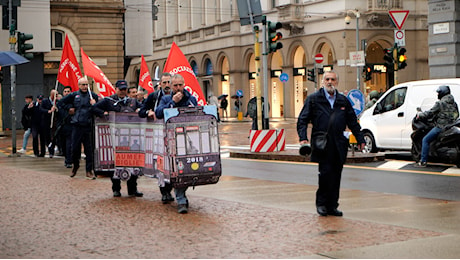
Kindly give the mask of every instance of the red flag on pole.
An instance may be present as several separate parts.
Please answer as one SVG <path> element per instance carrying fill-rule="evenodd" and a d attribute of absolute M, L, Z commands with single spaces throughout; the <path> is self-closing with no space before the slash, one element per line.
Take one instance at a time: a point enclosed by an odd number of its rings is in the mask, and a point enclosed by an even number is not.
<path fill-rule="evenodd" d="M 62 53 L 58 74 L 57 79 L 62 85 L 71 87 L 72 91 L 77 91 L 79 88 L 78 84 L 78 80 L 82 77 L 81 71 L 75 55 L 72 48 L 67 35 L 66 36 L 64 46 Z"/>
<path fill-rule="evenodd" d="M 173 42 L 165 65 L 164 72 L 167 72 L 175 74 L 179 74 L 183 76 L 185 81 L 185 89 L 191 93 L 197 100 L 200 107 L 206 105 L 206 100 L 196 77 L 192 69 L 185 56 L 176 44 Z"/>
<path fill-rule="evenodd" d="M 85 75 L 93 78 L 99 91 L 99 93 L 105 97 L 110 95 L 115 94 L 115 89 L 111 83 L 102 71 L 94 62 L 94 61 L 85 54 L 82 48 L 81 49 L 82 62 Z"/>
<path fill-rule="evenodd" d="M 139 80 L 139 86 L 140 86 L 146 90 L 147 90 L 149 94 L 153 92 L 154 92 L 154 88 L 149 71 L 148 67 L 143 55 L 142 54 L 141 66 Z"/>

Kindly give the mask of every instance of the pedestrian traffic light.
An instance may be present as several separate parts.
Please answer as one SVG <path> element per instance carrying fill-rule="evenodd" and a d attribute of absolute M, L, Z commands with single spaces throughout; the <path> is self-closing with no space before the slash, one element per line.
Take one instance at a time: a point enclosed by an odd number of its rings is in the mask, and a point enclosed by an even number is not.
<path fill-rule="evenodd" d="M 267 23 L 268 47 L 268 52 L 271 53 L 271 52 L 275 52 L 283 47 L 282 43 L 277 41 L 282 40 L 282 34 L 281 32 L 277 32 L 277 30 L 282 28 L 282 24 L 279 22 L 272 22 L 268 21 Z"/>
<path fill-rule="evenodd" d="M 404 69 L 407 65 L 406 61 L 407 59 L 406 54 L 405 56 L 406 50 L 405 48 L 398 48 L 398 54 L 397 52 L 398 60 L 398 69 Z"/>
<path fill-rule="evenodd" d="M 30 60 L 34 57 L 33 53 L 26 53 L 27 50 L 29 50 L 33 49 L 33 44 L 30 43 L 26 43 L 26 41 L 33 39 L 33 35 L 31 34 L 27 34 L 19 32 L 18 33 L 17 39 L 18 47 L 18 54 L 19 54 Z"/>
<path fill-rule="evenodd" d="M 368 81 L 372 79 L 372 71 L 373 73 L 372 65 L 370 65 L 366 64 L 363 68 L 364 76 L 366 81 Z"/>
<path fill-rule="evenodd" d="M 307 76 L 308 80 L 316 83 L 316 79 L 315 70 L 314 68 L 312 69 L 308 69 L 307 72 Z"/>
<path fill-rule="evenodd" d="M 384 50 L 384 55 L 385 65 L 390 68 L 392 68 L 394 63 L 393 54 L 393 48 L 387 48 L 385 49 Z"/>

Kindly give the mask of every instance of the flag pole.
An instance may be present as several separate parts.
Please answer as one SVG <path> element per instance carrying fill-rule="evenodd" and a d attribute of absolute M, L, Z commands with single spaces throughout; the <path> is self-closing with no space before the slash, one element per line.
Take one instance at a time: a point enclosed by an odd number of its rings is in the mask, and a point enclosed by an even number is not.
<path fill-rule="evenodd" d="M 55 90 L 54 95 L 53 104 L 53 108 L 56 104 L 57 92 L 58 83 L 58 80 L 56 78 L 56 82 L 54 90 Z M 55 111 L 53 111 L 51 117 L 51 121 L 50 128 L 52 128 L 53 124 Z"/>

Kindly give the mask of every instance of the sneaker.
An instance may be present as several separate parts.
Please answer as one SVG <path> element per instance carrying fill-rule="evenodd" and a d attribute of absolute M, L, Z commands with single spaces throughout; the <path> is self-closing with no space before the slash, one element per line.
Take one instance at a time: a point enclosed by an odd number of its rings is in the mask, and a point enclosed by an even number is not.
<path fill-rule="evenodd" d="M 121 195 L 120 191 L 113 191 L 113 197 L 121 197 Z"/>
<path fill-rule="evenodd" d="M 25 150 L 21 148 L 21 149 L 16 152 L 21 153 L 23 154 L 27 151 Z"/>
<path fill-rule="evenodd" d="M 417 167 L 427 167 L 427 162 L 423 162 L 421 161 L 417 163 L 416 166 Z"/>
<path fill-rule="evenodd" d="M 96 179 L 96 178 L 92 172 L 87 172 L 86 175 L 86 179 L 88 179 L 92 180 Z"/>
<path fill-rule="evenodd" d="M 183 214 L 189 213 L 188 212 L 187 205 L 185 204 L 179 204 L 178 207 L 178 213 Z"/>

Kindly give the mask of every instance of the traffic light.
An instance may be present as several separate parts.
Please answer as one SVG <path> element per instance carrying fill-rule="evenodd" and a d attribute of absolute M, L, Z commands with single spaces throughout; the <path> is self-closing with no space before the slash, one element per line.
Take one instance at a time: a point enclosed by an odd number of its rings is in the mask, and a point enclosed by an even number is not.
<path fill-rule="evenodd" d="M 394 61 L 393 56 L 393 48 L 386 48 L 388 49 L 384 49 L 384 55 L 385 65 L 389 68 L 393 68 Z"/>
<path fill-rule="evenodd" d="M 407 65 L 406 61 L 407 59 L 406 54 L 405 56 L 406 50 L 405 48 L 398 48 L 398 54 L 397 52 L 398 62 L 398 69 L 404 69 Z"/>
<path fill-rule="evenodd" d="M 282 24 L 279 22 L 273 22 L 268 21 L 267 24 L 268 45 L 268 53 L 275 52 L 283 47 L 282 43 L 277 41 L 282 40 L 282 34 L 281 32 L 277 32 L 277 30 L 282 28 Z"/>
<path fill-rule="evenodd" d="M 308 80 L 316 83 L 316 79 L 315 70 L 314 68 L 312 69 L 308 69 L 307 72 L 307 76 Z"/>
<path fill-rule="evenodd" d="M 373 70 L 371 65 L 366 64 L 363 69 L 365 80 L 368 81 L 372 79 L 372 74 Z"/>
<path fill-rule="evenodd" d="M 17 39 L 18 47 L 18 54 L 19 54 L 30 60 L 34 57 L 33 53 L 26 53 L 27 50 L 29 50 L 33 49 L 33 44 L 30 43 L 26 43 L 26 41 L 33 39 L 33 35 L 31 34 L 27 34 L 19 32 L 18 33 Z"/>

